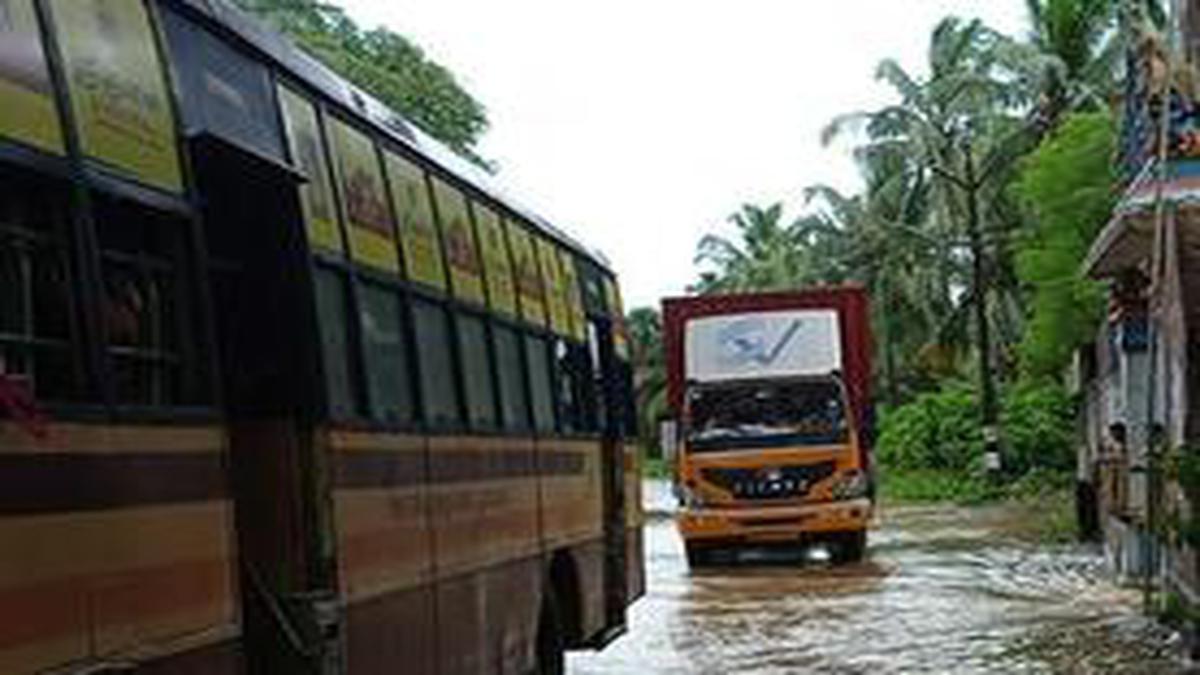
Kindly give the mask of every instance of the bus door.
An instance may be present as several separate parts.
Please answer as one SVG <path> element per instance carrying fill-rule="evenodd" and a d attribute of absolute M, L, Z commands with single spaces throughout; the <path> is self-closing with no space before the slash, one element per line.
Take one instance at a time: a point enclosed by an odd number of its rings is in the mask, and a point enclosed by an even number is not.
<path fill-rule="evenodd" d="M 627 585 L 624 450 L 625 393 L 624 388 L 623 367 L 615 352 L 612 336 L 613 323 L 608 317 L 590 317 L 588 336 L 598 395 L 598 407 L 602 444 L 602 489 L 605 551 L 604 566 L 606 629 L 599 639 L 599 647 L 623 633 L 626 628 Z"/>
<path fill-rule="evenodd" d="M 294 174 L 289 170 L 210 136 L 192 140 L 195 176 L 201 200 L 223 401 L 227 422 L 241 582 L 244 642 L 249 673 L 332 673 L 341 671 L 330 491 L 325 452 L 317 434 L 319 378 L 312 365 L 318 362 L 306 248 Z"/>

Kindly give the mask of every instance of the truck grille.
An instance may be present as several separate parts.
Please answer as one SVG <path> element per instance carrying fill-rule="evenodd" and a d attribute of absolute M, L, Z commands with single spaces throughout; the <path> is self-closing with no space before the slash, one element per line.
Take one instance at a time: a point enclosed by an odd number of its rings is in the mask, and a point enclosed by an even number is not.
<path fill-rule="evenodd" d="M 805 496 L 813 485 L 831 476 L 835 470 L 835 461 L 826 461 L 813 464 L 780 467 L 752 468 L 731 468 L 709 467 L 701 470 L 701 475 L 704 480 L 729 492 L 737 499 L 764 500 L 797 499 Z"/>

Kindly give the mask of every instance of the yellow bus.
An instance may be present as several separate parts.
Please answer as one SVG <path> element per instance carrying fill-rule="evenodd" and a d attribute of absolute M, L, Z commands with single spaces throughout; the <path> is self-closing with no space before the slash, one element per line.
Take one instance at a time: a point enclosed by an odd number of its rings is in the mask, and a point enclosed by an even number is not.
<path fill-rule="evenodd" d="M 616 278 L 605 261 L 505 193 L 493 180 L 282 39 L 219 0 L 0 0 L 0 673 L 78 672 L 179 673 L 561 673 L 565 648 L 599 648 L 624 631 L 626 606 L 642 592 L 642 549 L 630 373 Z"/>

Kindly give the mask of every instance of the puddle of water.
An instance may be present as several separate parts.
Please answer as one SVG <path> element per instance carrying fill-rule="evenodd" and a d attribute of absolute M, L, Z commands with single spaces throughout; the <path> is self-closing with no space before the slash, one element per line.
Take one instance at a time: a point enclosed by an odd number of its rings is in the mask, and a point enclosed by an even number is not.
<path fill-rule="evenodd" d="M 836 673 L 913 673 L 1184 672 L 1172 660 L 1171 634 L 1139 614 L 1140 593 L 1112 585 L 1097 551 L 1081 546 L 1038 547 L 1014 532 L 1011 523 L 1030 516 L 1005 507 L 965 508 L 935 506 L 891 509 L 881 515 L 879 530 L 872 532 L 870 560 L 857 565 L 833 567 L 823 560 L 774 554 L 748 556 L 737 565 L 690 571 L 670 518 L 653 518 L 646 528 L 648 592 L 631 610 L 629 633 L 602 653 L 571 655 L 568 672 L 586 675 L 831 672 Z"/>

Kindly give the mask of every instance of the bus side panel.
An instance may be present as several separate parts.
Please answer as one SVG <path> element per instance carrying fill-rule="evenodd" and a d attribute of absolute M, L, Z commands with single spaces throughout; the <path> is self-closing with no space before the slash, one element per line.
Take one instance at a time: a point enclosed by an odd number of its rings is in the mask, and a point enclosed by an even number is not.
<path fill-rule="evenodd" d="M 532 440 L 526 439 L 447 437 L 430 439 L 431 513 L 437 581 L 437 593 L 439 673 L 522 672 L 530 667 L 538 604 L 538 500 Z"/>
<path fill-rule="evenodd" d="M 531 672 L 535 664 L 537 631 L 540 605 L 539 589 L 543 576 L 541 560 L 535 556 L 506 563 L 488 570 L 486 583 L 487 597 L 486 610 L 488 625 L 500 627 L 500 631 L 492 631 L 487 646 L 489 653 L 495 655 L 494 666 L 484 669 L 490 672 L 517 673 Z"/>
<path fill-rule="evenodd" d="M 643 532 L 644 520 L 641 469 L 641 456 L 637 445 L 631 443 L 624 446 L 626 549 L 627 600 L 631 603 L 645 593 L 644 542 Z"/>
<path fill-rule="evenodd" d="M 348 606 L 345 625 L 348 671 L 354 675 L 393 672 L 396 664 L 403 664 L 412 673 L 435 672 L 433 567 L 432 540 L 428 522 L 427 445 L 422 437 L 330 431 L 330 444 L 335 474 L 334 496 L 340 583 Z"/>
<path fill-rule="evenodd" d="M 139 667 L 136 671 L 137 675 L 178 675 L 241 674 L 245 672 L 243 664 L 242 645 L 240 641 L 227 641 L 186 652 L 160 660 L 156 660 Z"/>
<path fill-rule="evenodd" d="M 346 628 L 347 672 L 356 675 L 403 672 L 417 674 L 437 672 L 434 647 L 436 638 L 433 585 L 426 585 L 351 602 L 347 609 Z"/>
<path fill-rule="evenodd" d="M 218 428 L 114 427 L 54 424 L 46 441 L 34 441 L 9 425 L 0 425 L 0 537 L 0 672 L 17 674 L 102 660 L 167 665 L 185 652 L 204 663 L 232 665 L 234 660 L 214 645 L 233 642 L 236 634 L 231 519 L 224 471 L 222 434 Z M 205 672 L 224 672 L 214 666 Z"/>
<path fill-rule="evenodd" d="M 569 551 L 578 583 L 580 611 L 581 637 L 584 641 L 605 628 L 603 495 L 601 445 L 599 440 L 546 439 L 537 441 L 537 456 L 541 499 L 542 545 L 547 555 L 552 556 L 555 552 Z"/>
<path fill-rule="evenodd" d="M 437 588 L 439 662 L 437 673 L 441 675 L 473 675 L 477 673 L 525 673 L 533 670 L 537 622 L 540 596 L 541 566 L 538 558 L 526 558 L 502 563 L 447 579 L 439 580 Z"/>
<path fill-rule="evenodd" d="M 331 436 L 337 474 L 336 508 L 341 581 L 347 601 L 347 648 L 350 674 L 394 672 L 397 664 L 414 673 L 524 672 L 532 666 L 540 574 L 537 534 L 537 496 L 532 444 L 530 440 L 403 436 L 384 434 L 334 432 Z"/>

